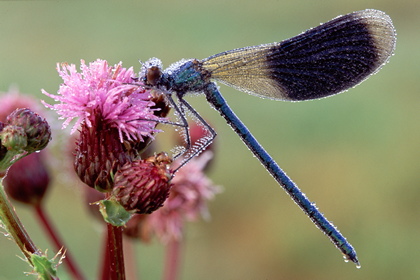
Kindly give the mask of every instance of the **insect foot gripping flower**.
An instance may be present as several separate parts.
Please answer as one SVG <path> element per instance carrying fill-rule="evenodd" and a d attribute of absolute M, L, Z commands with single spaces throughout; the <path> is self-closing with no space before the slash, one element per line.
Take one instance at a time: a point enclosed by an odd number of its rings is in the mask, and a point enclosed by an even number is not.
<path fill-rule="evenodd" d="M 119 167 L 138 158 L 139 142 L 147 142 L 157 132 L 155 128 L 158 123 L 167 120 L 154 113 L 161 108 L 153 107 L 155 103 L 151 101 L 151 93 L 138 83 L 132 85 L 135 74 L 131 68 L 127 69 L 122 67 L 121 63 L 110 67 L 105 60 L 97 60 L 87 65 L 81 60 L 81 73 L 77 72 L 75 65 L 62 64 L 57 69 L 64 82 L 60 87 L 56 96 L 43 91 L 44 94 L 61 103 L 53 105 L 44 103 L 44 105 L 58 112 L 65 121 L 63 127 L 67 127 L 73 119 L 77 119 L 72 131 L 80 130 L 80 138 L 77 142 L 75 165 L 76 172 L 82 181 L 91 187 L 103 192 L 111 192 L 113 185 L 113 176 Z"/>
<path fill-rule="evenodd" d="M 171 186 L 170 181 L 172 174 L 169 168 L 172 159 L 165 153 L 161 153 L 143 160 L 136 161 L 125 164 L 115 175 L 115 186 L 112 192 L 118 202 L 128 211 L 132 213 L 143 214 L 149 214 L 161 207 L 168 197 Z"/>

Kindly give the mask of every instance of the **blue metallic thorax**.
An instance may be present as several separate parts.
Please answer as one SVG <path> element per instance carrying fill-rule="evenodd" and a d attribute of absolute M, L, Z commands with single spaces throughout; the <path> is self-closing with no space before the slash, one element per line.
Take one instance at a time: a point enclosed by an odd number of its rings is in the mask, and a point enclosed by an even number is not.
<path fill-rule="evenodd" d="M 193 59 L 182 63 L 178 63 L 171 66 L 163 72 L 159 85 L 166 87 L 167 90 L 176 92 L 180 95 L 184 95 L 188 92 L 202 92 L 206 85 L 210 84 L 210 73 L 202 68 L 202 64 L 197 60 Z"/>

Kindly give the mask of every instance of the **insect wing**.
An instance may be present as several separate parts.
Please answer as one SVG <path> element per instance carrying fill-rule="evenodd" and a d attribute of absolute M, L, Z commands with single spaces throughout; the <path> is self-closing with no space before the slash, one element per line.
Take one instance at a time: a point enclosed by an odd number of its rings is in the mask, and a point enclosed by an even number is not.
<path fill-rule="evenodd" d="M 310 29 L 299 35 L 281 42 L 237 49 L 220 53 L 203 60 L 203 67 L 210 72 L 213 79 L 244 92 L 262 97 L 281 100 L 296 101 L 315 99 L 337 94 L 358 84 L 380 69 L 388 60 L 395 48 L 396 34 L 390 17 L 381 11 L 375 10 L 364 10 L 338 17 L 317 27 Z"/>

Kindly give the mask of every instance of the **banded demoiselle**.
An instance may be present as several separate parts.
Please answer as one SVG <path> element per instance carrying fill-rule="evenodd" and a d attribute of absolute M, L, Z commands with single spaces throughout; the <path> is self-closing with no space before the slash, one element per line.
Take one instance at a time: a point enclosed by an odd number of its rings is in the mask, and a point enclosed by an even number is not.
<path fill-rule="evenodd" d="M 389 59 L 394 52 L 396 40 L 395 29 L 389 16 L 379 10 L 367 9 L 340 16 L 316 27 L 308 30 L 297 36 L 281 42 L 235 49 L 217 54 L 202 60 L 192 59 L 178 61 L 163 71 L 161 61 L 155 57 L 143 64 L 143 73 L 141 78 L 145 85 L 159 90 L 165 94 L 167 101 L 177 112 L 183 126 L 187 128 L 185 112 L 190 111 L 195 117 L 209 131 L 209 137 L 196 145 L 191 145 L 186 128 L 187 154 L 186 161 L 199 153 L 212 142 L 216 133 L 184 98 L 189 93 L 204 93 L 208 102 L 218 111 L 278 183 L 309 217 L 312 221 L 332 242 L 343 254 L 345 259 L 360 265 L 354 248 L 336 228 L 300 190 L 258 142 L 242 122 L 229 107 L 213 80 L 217 81 L 247 93 L 265 98 L 287 101 L 301 101 L 321 98 L 337 94 L 357 85 L 379 70 Z"/>

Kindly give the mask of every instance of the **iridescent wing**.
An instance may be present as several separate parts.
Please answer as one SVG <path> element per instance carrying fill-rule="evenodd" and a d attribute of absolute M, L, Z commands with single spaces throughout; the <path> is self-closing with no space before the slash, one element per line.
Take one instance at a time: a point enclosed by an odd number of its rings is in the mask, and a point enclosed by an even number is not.
<path fill-rule="evenodd" d="M 395 48 L 396 36 L 394 27 L 389 16 L 379 10 L 364 10 L 338 17 L 317 27 L 310 29 L 295 37 L 277 43 L 241 48 L 223 52 L 202 60 L 203 68 L 211 72 L 211 78 L 241 91 L 267 98 L 292 101 L 297 101 L 321 98 L 342 92 L 358 84 L 379 70 L 389 59 Z"/>

